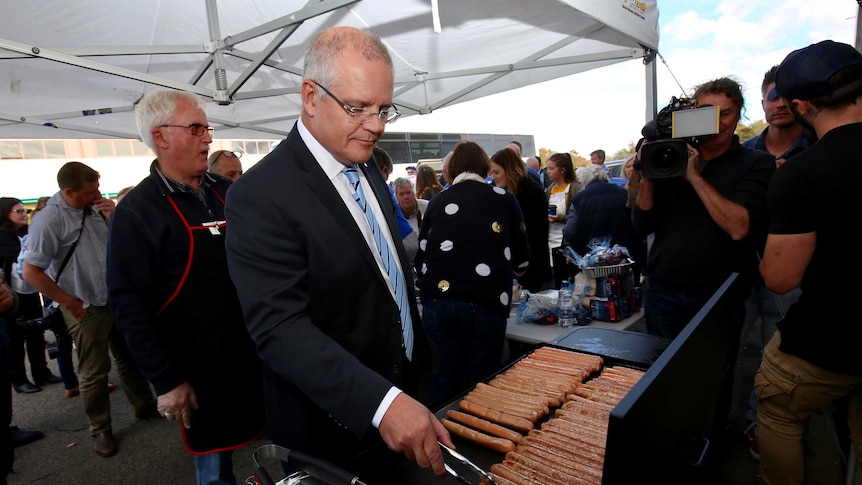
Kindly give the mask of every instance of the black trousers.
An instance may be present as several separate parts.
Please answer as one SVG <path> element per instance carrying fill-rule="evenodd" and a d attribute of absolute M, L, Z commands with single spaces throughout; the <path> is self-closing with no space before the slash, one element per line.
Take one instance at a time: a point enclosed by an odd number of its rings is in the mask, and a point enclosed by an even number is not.
<path fill-rule="evenodd" d="M 11 472 L 14 460 L 14 452 L 12 444 L 11 434 L 9 431 L 12 415 L 12 392 L 10 382 L 9 373 L 4 371 L 8 368 L 9 344 L 9 339 L 6 331 L 7 323 L 5 319 L 0 318 L 0 484 L 5 485 L 8 474 Z"/>
<path fill-rule="evenodd" d="M 40 380 L 48 375 L 49 371 L 47 364 L 44 334 L 44 330 L 25 330 L 10 318 L 6 324 L 9 341 L 9 348 L 8 361 L 9 377 L 13 385 L 24 384 L 27 380 L 25 358 L 28 358 L 33 380 Z M 19 311 L 15 318 L 31 319 L 42 317 L 43 312 L 38 292 L 31 294 L 19 294 Z"/>

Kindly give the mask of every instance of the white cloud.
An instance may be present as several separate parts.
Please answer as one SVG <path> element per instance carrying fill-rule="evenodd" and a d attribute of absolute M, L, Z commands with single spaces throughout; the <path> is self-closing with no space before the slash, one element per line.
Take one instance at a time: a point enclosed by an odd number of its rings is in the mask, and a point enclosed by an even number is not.
<path fill-rule="evenodd" d="M 743 84 L 746 103 L 747 122 L 762 119 L 760 86 L 764 72 L 782 60 L 790 51 L 827 38 L 852 44 L 855 40 L 857 3 L 850 0 L 788 0 L 781 2 L 758 0 L 724 0 L 711 7 L 702 2 L 659 1 L 660 16 L 660 51 L 668 65 L 657 64 L 657 101 L 660 109 L 673 97 L 683 94 L 674 77 L 689 94 L 692 87 L 707 80 L 732 75 Z M 634 60 L 442 109 L 430 115 L 409 117 L 392 126 L 391 131 L 419 131 L 473 133 L 534 134 L 538 146 L 560 151 L 574 149 L 583 155 L 597 148 L 613 153 L 638 138 L 646 117 L 644 69 L 640 61 Z"/>

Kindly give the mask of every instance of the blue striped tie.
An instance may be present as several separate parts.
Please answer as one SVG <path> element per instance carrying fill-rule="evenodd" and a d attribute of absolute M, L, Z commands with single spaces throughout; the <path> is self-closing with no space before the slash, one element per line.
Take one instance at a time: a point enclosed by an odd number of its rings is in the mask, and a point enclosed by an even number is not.
<path fill-rule="evenodd" d="M 371 208 L 368 208 L 356 166 L 350 166 L 343 169 L 344 174 L 350 182 L 354 190 L 353 197 L 364 213 L 371 228 L 377 248 L 383 262 L 384 267 L 393 286 L 397 303 L 400 309 L 402 329 L 403 342 L 407 358 L 412 361 L 413 336 L 412 323 L 409 305 L 407 299 L 407 293 L 404 283 L 404 278 L 396 263 L 397 254 L 391 250 Z"/>

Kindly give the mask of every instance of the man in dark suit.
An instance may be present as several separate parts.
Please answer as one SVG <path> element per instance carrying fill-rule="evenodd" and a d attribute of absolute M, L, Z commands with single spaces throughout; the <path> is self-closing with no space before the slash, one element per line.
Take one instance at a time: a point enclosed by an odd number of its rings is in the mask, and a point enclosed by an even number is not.
<path fill-rule="evenodd" d="M 381 438 L 389 448 L 442 475 L 446 473 L 438 441 L 451 446 L 449 434 L 433 414 L 415 398 L 420 375 L 428 370 L 429 356 L 412 285 L 398 285 L 391 280 L 412 281 L 412 271 L 399 236 L 393 200 L 371 152 L 384 131 L 384 125 L 398 117 L 392 102 L 393 66 L 386 48 L 377 37 L 353 28 L 338 27 L 323 32 L 310 43 L 305 58 L 301 118 L 284 142 L 236 181 L 227 194 L 226 218 L 231 228 L 226 239 L 229 268 L 243 307 L 246 323 L 264 364 L 267 433 L 277 444 L 314 455 L 348 469 L 371 483 L 375 473 L 389 473 L 393 468 L 360 453 L 375 448 L 395 464 L 404 458 L 378 445 Z M 379 222 L 377 242 L 364 210 L 371 211 Z M 355 167 L 359 176 L 358 186 L 348 179 L 347 167 Z M 384 242 L 394 258 L 386 265 L 381 247 Z M 356 194 L 361 191 L 366 195 L 361 208 Z"/>

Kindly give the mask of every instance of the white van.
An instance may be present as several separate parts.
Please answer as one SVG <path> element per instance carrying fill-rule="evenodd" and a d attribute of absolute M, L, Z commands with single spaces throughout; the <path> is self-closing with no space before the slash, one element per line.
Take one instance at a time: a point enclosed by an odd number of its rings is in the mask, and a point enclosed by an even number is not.
<path fill-rule="evenodd" d="M 623 173 L 623 169 L 625 165 L 626 159 L 618 159 L 620 160 L 605 161 L 604 166 L 610 169 L 611 182 L 617 184 L 615 185 L 623 186 L 627 181 Z"/>

